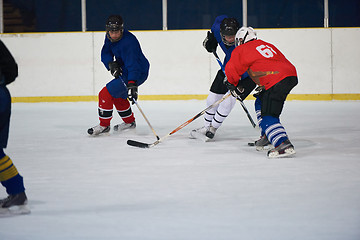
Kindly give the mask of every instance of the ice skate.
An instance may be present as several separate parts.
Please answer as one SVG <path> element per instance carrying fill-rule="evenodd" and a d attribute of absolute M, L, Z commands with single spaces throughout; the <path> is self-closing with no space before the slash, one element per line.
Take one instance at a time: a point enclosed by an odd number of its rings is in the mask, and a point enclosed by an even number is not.
<path fill-rule="evenodd" d="M 270 150 L 274 148 L 272 144 L 270 142 L 265 134 L 262 136 L 261 136 L 259 140 L 255 141 L 255 146 L 257 151 L 265 151 Z"/>
<path fill-rule="evenodd" d="M 295 154 L 296 153 L 294 149 L 294 147 L 288 139 L 287 139 L 277 147 L 273 149 L 269 150 L 267 154 L 269 158 L 276 158 L 287 157 Z"/>
<path fill-rule="evenodd" d="M 217 128 L 215 128 L 212 126 L 210 126 L 208 130 L 207 130 L 205 134 L 209 139 L 213 139 L 215 135 Z"/>
<path fill-rule="evenodd" d="M 106 133 L 110 131 L 110 126 L 108 126 L 104 127 L 100 125 L 97 125 L 93 127 L 88 129 L 88 131 L 87 131 L 89 135 L 93 135 L 95 136 L 101 134 Z"/>
<path fill-rule="evenodd" d="M 0 204 L 1 208 L 0 209 L 0 213 L 3 215 L 25 214 L 29 214 L 30 210 L 27 206 L 27 197 L 24 191 L 23 193 L 13 194 L 15 195 L 10 195 L 6 198 L 0 200 Z"/>
<path fill-rule="evenodd" d="M 190 132 L 190 136 L 188 136 L 192 139 L 199 139 L 204 141 L 208 141 L 209 139 L 206 135 L 206 133 L 209 129 L 211 127 L 205 126 L 202 127 L 197 129 L 195 129 Z"/>
<path fill-rule="evenodd" d="M 135 129 L 136 127 L 136 123 L 135 121 L 131 123 L 124 123 L 118 124 L 114 126 L 114 131 L 117 132 L 123 131 L 131 129 Z"/>

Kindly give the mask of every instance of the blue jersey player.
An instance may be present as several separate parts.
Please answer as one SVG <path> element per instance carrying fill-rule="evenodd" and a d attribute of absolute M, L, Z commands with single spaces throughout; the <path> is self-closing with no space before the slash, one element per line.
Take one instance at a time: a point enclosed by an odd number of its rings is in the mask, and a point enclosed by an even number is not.
<path fill-rule="evenodd" d="M 99 116 L 100 124 L 88 129 L 88 134 L 93 135 L 98 135 L 110 131 L 110 124 L 113 114 L 113 105 L 124 122 L 114 126 L 114 131 L 120 131 L 137 127 L 136 126 L 135 118 L 129 100 L 133 103 L 137 102 L 138 92 L 138 86 L 145 82 L 148 76 L 150 64 L 144 55 L 137 39 L 134 35 L 124 28 L 124 23 L 122 17 L 118 15 L 111 15 L 106 22 L 106 34 L 104 44 L 101 51 L 101 60 L 106 69 L 110 71 L 114 78 L 99 92 L 98 112 Z"/>
<path fill-rule="evenodd" d="M 0 213 L 7 211 L 19 211 L 19 213 L 29 213 L 29 210 L 25 206 L 27 203 L 27 198 L 22 177 L 13 163 L 10 157 L 5 154 L 4 150 L 7 146 L 8 141 L 11 109 L 11 98 L 10 93 L 6 86 L 8 84 L 14 81 L 18 75 L 18 67 L 13 57 L 1 40 L 0 41 L 0 179 L 1 183 L 6 189 L 8 197 L 0 200 Z"/>
<path fill-rule="evenodd" d="M 216 52 L 217 46 L 219 46 L 225 54 L 225 57 L 223 65 L 225 66 L 230 59 L 232 51 L 235 49 L 235 35 L 240 27 L 238 21 L 234 18 L 230 18 L 225 15 L 221 15 L 216 18 L 214 23 L 211 28 L 211 32 L 207 31 L 207 36 L 202 44 L 208 52 L 211 53 Z M 192 130 L 190 134 L 190 138 L 203 138 L 204 134 L 206 140 L 214 138 L 216 130 L 221 126 L 223 122 L 230 113 L 234 106 L 236 101 L 236 97 L 230 96 L 219 104 L 204 113 L 204 126 L 198 129 Z M 217 74 L 210 88 L 210 91 L 206 101 L 207 107 L 221 99 L 228 91 L 228 89 L 224 82 L 225 74 L 221 68 L 217 73 Z M 249 95 L 256 85 L 251 79 L 247 73 L 243 74 L 239 83 L 242 87 L 243 91 L 240 97 L 244 100 Z"/>

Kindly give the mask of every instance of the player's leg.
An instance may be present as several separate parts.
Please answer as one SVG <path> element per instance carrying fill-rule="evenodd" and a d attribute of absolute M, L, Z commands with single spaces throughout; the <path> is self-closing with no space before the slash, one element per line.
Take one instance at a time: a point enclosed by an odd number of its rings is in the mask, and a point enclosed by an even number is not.
<path fill-rule="evenodd" d="M 277 84 L 263 93 L 261 97 L 261 114 L 262 120 L 260 125 L 261 129 L 266 133 L 267 138 L 272 144 L 275 148 L 269 151 L 268 154 L 269 157 L 281 157 L 281 155 L 285 156 L 295 154 L 294 148 L 289 139 L 284 127 L 282 125 L 279 118 L 282 111 L 287 96 L 291 90 L 297 83 L 297 77 L 288 77 Z"/>
<path fill-rule="evenodd" d="M 210 91 L 206 101 L 207 107 L 211 105 L 222 98 L 223 96 L 228 90 L 226 86 L 223 82 L 225 77 L 225 75 L 221 69 L 219 70 L 218 70 L 217 74 L 210 88 Z M 204 116 L 205 120 L 205 126 L 209 127 L 212 123 L 217 110 L 220 105 L 217 106 L 207 111 Z"/>
<path fill-rule="evenodd" d="M 5 154 L 3 149 L 7 147 L 8 138 L 9 134 L 9 129 L 11 110 L 11 98 L 10 94 L 8 90 L 5 86 L 0 86 L 0 180 L 1 184 L 5 187 L 9 197 L 0 200 L 0 208 L 9 208 L 15 206 L 25 205 L 27 202 L 23 180 L 23 177 L 19 173 L 17 169 L 13 163 L 10 157 Z"/>
<path fill-rule="evenodd" d="M 12 206 L 25 205 L 27 202 L 23 180 L 23 177 L 19 173 L 17 169 L 13 163 L 10 157 L 5 154 L 2 148 L 0 148 L 0 180 L 1 184 L 5 187 L 7 192 L 9 196 L 6 198 L 0 200 L 0 204 L 1 208 L 8 208 Z"/>
<path fill-rule="evenodd" d="M 217 73 L 217 74 L 210 88 L 210 91 L 208 96 L 206 100 L 206 103 L 207 107 L 211 105 L 221 99 L 228 89 L 227 88 L 223 83 L 224 78 L 225 76 L 222 70 L 220 69 Z M 205 135 L 208 130 L 209 130 L 216 112 L 219 105 L 216 106 L 206 111 L 204 115 L 204 126 L 200 128 L 192 130 L 190 133 L 190 138 L 197 138 L 208 139 Z"/>
<path fill-rule="evenodd" d="M 132 111 L 130 103 L 127 99 L 119 98 L 115 98 L 114 101 L 115 108 L 116 108 L 119 115 L 122 119 L 124 122 L 120 124 L 115 125 L 114 127 L 114 131 L 120 131 L 128 129 L 132 129 L 136 127 L 136 124 L 134 115 Z"/>
<path fill-rule="evenodd" d="M 221 102 L 215 112 L 210 126 L 208 130 L 205 135 L 211 139 L 214 137 L 216 130 L 220 127 L 232 110 L 236 102 L 236 98 L 232 96 Z M 228 90 L 226 86 L 223 81 L 225 76 L 221 70 L 218 74 L 211 88 L 215 92 L 225 94 Z M 238 83 L 244 88 L 244 92 L 240 96 L 241 100 L 245 100 L 248 95 L 252 92 L 256 85 L 250 77 L 246 77 Z"/>
<path fill-rule="evenodd" d="M 253 143 L 252 144 L 251 146 L 255 145 L 256 146 L 256 150 L 259 151 L 268 150 L 273 148 L 272 144 L 271 144 L 266 135 L 264 130 L 263 130 L 261 126 L 262 126 L 261 106 L 261 97 L 260 95 L 256 97 L 255 104 L 255 110 L 259 127 L 261 131 L 260 138 Z M 250 143 L 249 144 L 250 146 Z"/>
<path fill-rule="evenodd" d="M 218 108 L 220 106 L 218 105 L 206 111 L 204 115 L 204 126 L 208 129 L 211 124 Z M 213 104 L 219 100 L 223 97 L 223 94 L 218 94 L 211 92 L 209 92 L 209 94 L 206 100 L 206 105 L 207 107 Z"/>
<path fill-rule="evenodd" d="M 232 110 L 236 102 L 236 98 L 235 98 L 232 96 L 230 96 L 222 102 L 221 102 L 216 110 L 211 122 L 210 126 L 206 133 L 206 136 L 211 139 L 215 137 L 214 136 L 217 130 L 222 124 L 225 120 Z"/>
<path fill-rule="evenodd" d="M 107 84 L 107 88 L 109 89 L 109 92 L 113 98 L 113 103 L 118 113 L 124 122 L 120 124 L 116 124 L 114 127 L 114 131 L 118 131 L 128 129 L 135 128 L 136 126 L 134 114 L 133 114 L 130 103 L 127 98 L 128 98 L 128 90 L 126 86 L 127 82 L 127 75 L 123 74 L 121 80 L 120 78 L 112 80 L 112 81 Z M 143 75 L 140 79 L 144 79 L 143 81 L 139 80 L 139 84 L 146 80 L 147 75 Z"/>
<path fill-rule="evenodd" d="M 110 94 L 106 86 L 99 92 L 98 99 L 99 97 L 98 108 L 98 112 L 100 124 L 88 129 L 88 134 L 93 135 L 97 135 L 111 131 L 110 130 L 110 124 L 112 117 L 113 111 L 113 107 L 114 99 Z"/>

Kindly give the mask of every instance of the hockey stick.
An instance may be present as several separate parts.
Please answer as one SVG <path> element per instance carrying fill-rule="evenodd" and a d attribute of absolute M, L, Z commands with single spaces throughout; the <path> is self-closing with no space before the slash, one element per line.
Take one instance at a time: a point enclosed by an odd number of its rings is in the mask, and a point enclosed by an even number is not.
<path fill-rule="evenodd" d="M 156 133 L 154 129 L 151 125 L 149 121 L 140 107 L 137 101 L 134 99 L 134 101 L 137 107 L 145 120 L 150 128 L 157 139 L 158 140 L 160 139 L 158 135 Z"/>
<path fill-rule="evenodd" d="M 242 99 L 238 97 L 236 97 L 239 101 L 243 109 L 247 115 L 247 116 L 251 123 L 254 128 L 256 127 L 256 124 L 249 113 L 249 112 L 246 107 L 245 104 L 244 104 Z M 225 75 L 225 70 L 224 66 L 221 61 L 219 57 L 216 52 L 215 50 L 213 53 L 223 72 Z"/>
<path fill-rule="evenodd" d="M 142 115 L 145 120 L 150 128 L 157 139 L 158 140 L 160 139 L 158 135 L 156 133 L 154 129 L 151 125 L 149 121 L 140 107 L 137 101 L 134 98 L 134 102 Z M 127 87 L 121 76 L 119 76 L 120 81 L 121 80 L 127 90 Z"/>
<path fill-rule="evenodd" d="M 127 143 L 128 145 L 136 147 L 145 148 L 150 148 L 155 146 L 167 138 L 180 130 L 201 116 L 207 111 L 215 106 L 219 104 L 231 95 L 231 93 L 227 93 L 229 94 L 224 95 L 221 99 L 209 106 L 207 108 L 200 112 L 196 115 L 182 124 L 166 135 L 162 137 L 156 141 L 150 144 L 136 141 L 132 140 L 128 140 Z"/>

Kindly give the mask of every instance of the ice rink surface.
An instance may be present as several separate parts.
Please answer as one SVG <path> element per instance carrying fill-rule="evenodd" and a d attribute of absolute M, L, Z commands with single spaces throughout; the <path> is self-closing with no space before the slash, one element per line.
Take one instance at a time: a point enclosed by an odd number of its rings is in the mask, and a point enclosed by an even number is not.
<path fill-rule="evenodd" d="M 133 106 L 137 122 L 137 129 L 123 134 L 111 133 L 107 136 L 89 137 L 86 132 L 88 128 L 98 124 L 97 102 L 59 103 L 13 103 L 9 144 L 6 152 L 12 159 L 25 181 L 31 215 L 0 217 L 0 240 L 58 240 L 71 239 L 102 240 L 106 239 L 139 240 L 300 240 L 360 240 L 360 101 L 287 101 L 281 119 L 297 152 L 294 158 L 268 159 L 266 153 L 257 151 L 246 143 L 259 138 L 259 129 L 253 129 L 241 106 L 237 104 L 216 135 L 213 142 L 204 142 L 187 138 L 192 129 L 202 126 L 203 120 L 200 118 L 151 149 L 142 149 L 129 146 L 125 142 L 130 139 L 151 143 L 157 140 L 137 109 Z M 191 100 L 187 101 L 138 101 L 159 136 L 164 136 L 205 108 L 205 101 Z M 254 119 L 253 100 L 245 103 Z M 113 124 L 121 122 L 120 117 L 114 114 Z M 6 197 L 5 189 L 0 187 L 0 197 Z"/>

